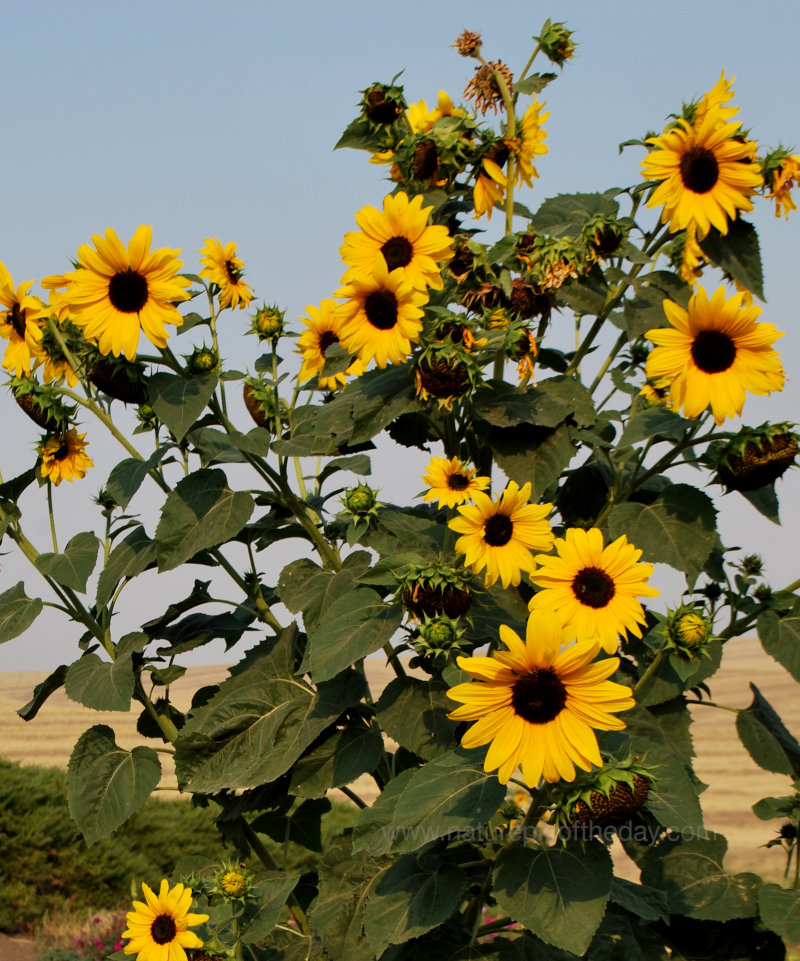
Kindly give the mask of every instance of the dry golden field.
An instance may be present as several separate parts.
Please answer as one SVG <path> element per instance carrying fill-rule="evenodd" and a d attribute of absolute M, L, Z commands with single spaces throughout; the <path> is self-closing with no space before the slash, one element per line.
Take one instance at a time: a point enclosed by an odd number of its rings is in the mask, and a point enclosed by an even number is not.
<path fill-rule="evenodd" d="M 725 834 L 729 841 L 728 869 L 735 870 L 751 869 L 777 880 L 782 870 L 782 854 L 777 850 L 766 850 L 762 845 L 773 836 L 777 823 L 759 822 L 750 810 L 752 804 L 767 795 L 788 793 L 788 779 L 761 770 L 740 745 L 735 729 L 735 714 L 705 706 L 694 708 L 693 733 L 697 758 L 696 773 L 709 786 L 702 798 L 707 828 Z M 22 763 L 65 767 L 73 744 L 86 727 L 100 723 L 109 724 L 117 733 L 117 743 L 128 749 L 143 741 L 135 731 L 136 716 L 90 711 L 68 700 L 63 690 L 53 694 L 33 721 L 26 723 L 15 712 L 28 701 L 34 686 L 46 675 L 33 672 L 0 673 L 0 755 Z M 797 685 L 788 673 L 763 652 L 756 639 L 737 639 L 727 644 L 722 667 L 711 681 L 715 701 L 738 708 L 750 704 L 749 681 L 753 681 L 778 711 L 791 731 L 800 736 L 800 702 Z M 171 688 L 178 707 L 187 707 L 193 690 L 226 677 L 226 668 L 221 666 L 191 667 L 185 676 Z M 368 674 L 373 693 L 378 693 L 393 676 L 377 658 L 368 661 Z M 354 787 L 365 799 L 373 793 L 371 778 L 363 777 Z M 175 780 L 167 755 L 161 755 L 165 773 L 163 786 L 174 786 Z M 165 791 L 164 797 L 177 796 L 174 791 Z"/>

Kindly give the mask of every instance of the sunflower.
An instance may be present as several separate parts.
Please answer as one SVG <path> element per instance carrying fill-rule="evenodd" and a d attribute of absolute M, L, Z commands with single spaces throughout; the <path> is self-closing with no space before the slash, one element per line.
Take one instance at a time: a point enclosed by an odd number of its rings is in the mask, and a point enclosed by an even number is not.
<path fill-rule="evenodd" d="M 462 704 L 448 716 L 456 721 L 475 721 L 461 740 L 463 748 L 474 748 L 490 743 L 483 767 L 487 772 L 497 769 L 500 782 L 506 784 L 518 766 L 528 787 L 535 788 L 543 775 L 547 782 L 574 781 L 576 766 L 586 771 L 602 763 L 595 730 L 622 730 L 626 725 L 613 714 L 634 707 L 631 688 L 608 680 L 620 663 L 616 656 L 591 663 L 599 650 L 596 641 L 582 640 L 563 648 L 564 630 L 560 619 L 549 613 L 534 612 L 528 617 L 525 642 L 505 624 L 498 631 L 508 651 L 494 651 L 490 657 L 457 657 L 458 666 L 477 681 L 457 685 L 449 690 L 448 697 Z"/>
<path fill-rule="evenodd" d="M 552 504 L 530 505 L 531 484 L 527 483 L 521 488 L 512 480 L 502 494 L 494 501 L 486 494 L 478 490 L 473 491 L 474 504 L 457 507 L 461 516 L 450 521 L 448 527 L 462 535 L 455 544 L 455 552 L 465 554 L 464 562 L 477 574 L 486 567 L 485 583 L 488 588 L 500 578 L 503 588 L 521 583 L 521 571 L 533 572 L 535 566 L 531 550 L 549 551 L 553 542 L 552 528 L 545 518 L 552 508 Z"/>
<path fill-rule="evenodd" d="M 352 268 L 345 273 L 343 280 L 346 284 L 359 274 L 370 274 L 377 260 L 383 262 L 390 272 L 402 267 L 408 284 L 423 291 L 430 287 L 441 291 L 443 285 L 439 265 L 453 258 L 452 241 L 446 227 L 439 225 L 428 226 L 428 215 L 433 207 L 422 207 L 423 197 L 419 194 L 410 200 L 403 192 L 385 197 L 382 212 L 371 206 L 365 206 L 354 216 L 361 232 L 347 232 L 340 252 L 344 263 Z"/>
<path fill-rule="evenodd" d="M 401 268 L 389 272 L 383 258 L 376 258 L 372 274 L 353 273 L 347 284 L 334 295 L 347 300 L 337 309 L 337 316 L 343 320 L 339 336 L 342 347 L 366 364 L 373 358 L 381 369 L 389 363 L 401 363 L 411 354 L 411 342 L 416 343 L 422 330 L 422 305 L 428 302 L 427 293 L 412 287 Z"/>
<path fill-rule="evenodd" d="M 449 116 L 459 117 L 467 114 L 462 108 L 455 108 L 452 100 L 446 92 L 439 90 L 437 107 L 429 111 L 426 102 L 423 98 L 415 104 L 410 104 L 406 113 L 409 125 L 414 133 L 424 133 L 430 131 L 439 119 Z"/>
<path fill-rule="evenodd" d="M 737 134 L 740 122 L 727 122 L 720 107 L 709 107 L 692 125 L 682 118 L 664 134 L 646 140 L 656 148 L 641 163 L 645 178 L 662 181 L 648 201 L 648 208 L 664 204 L 661 219 L 672 232 L 696 225 L 698 239 L 703 240 L 712 225 L 723 234 L 727 233 L 729 219 L 736 219 L 739 210 L 752 210 L 751 196 L 763 183 L 760 165 L 754 162 L 754 143 Z"/>
<path fill-rule="evenodd" d="M 236 256 L 236 243 L 230 242 L 223 247 L 218 237 L 205 239 L 205 246 L 198 251 L 202 256 L 200 263 L 205 266 L 198 276 L 208 279 L 219 287 L 219 304 L 221 309 L 238 307 L 242 310 L 248 306 L 254 295 L 252 287 L 243 281 L 244 262 Z"/>
<path fill-rule="evenodd" d="M 491 219 L 494 207 L 500 205 L 503 201 L 507 180 L 506 176 L 499 164 L 488 157 L 484 157 L 477 175 L 473 191 L 473 204 L 475 211 L 475 219 L 479 219 L 483 214 L 487 213 L 487 219 Z"/>
<path fill-rule="evenodd" d="M 543 589 L 532 596 L 529 607 L 532 611 L 546 611 L 556 613 L 576 636 L 589 640 L 596 639 L 605 651 L 613 654 L 618 648 L 618 634 L 628 631 L 641 638 L 640 626 L 645 624 L 644 611 L 636 597 L 656 597 L 661 592 L 648 586 L 647 579 L 653 574 L 653 565 L 645 563 L 637 563 L 643 552 L 628 542 L 624 534 L 604 548 L 602 533 L 597 529 L 569 528 L 564 539 L 554 541 L 558 557 L 537 555 L 536 560 L 539 568 L 531 578 L 532 582 Z"/>
<path fill-rule="evenodd" d="M 297 351 L 303 354 L 303 363 L 298 376 L 299 382 L 304 382 L 322 373 L 325 365 L 327 349 L 338 342 L 343 319 L 335 314 L 340 305 L 332 299 L 324 299 L 318 308 L 309 305 L 305 308 L 310 317 L 300 317 L 307 329 L 299 336 Z M 328 377 L 319 377 L 318 387 L 323 390 L 334 390 L 345 385 L 348 376 L 360 376 L 364 371 L 364 365 L 360 360 L 356 360 L 345 370 Z"/>
<path fill-rule="evenodd" d="M 189 926 L 201 924 L 208 920 L 208 915 L 190 913 L 192 890 L 180 883 L 170 890 L 166 879 L 161 881 L 158 897 L 144 882 L 142 888 L 146 902 L 133 901 L 135 910 L 126 914 L 127 928 L 121 935 L 130 942 L 124 948 L 124 954 L 136 954 L 140 961 L 187 961 L 186 948 L 195 949 L 203 947 L 203 942 L 196 934 L 187 930 Z"/>
<path fill-rule="evenodd" d="M 457 456 L 449 459 L 442 457 L 433 457 L 427 467 L 427 473 L 423 475 L 423 480 L 431 489 L 425 494 L 424 501 L 430 501 L 438 498 L 438 507 L 451 508 L 468 501 L 474 491 L 482 491 L 490 484 L 490 477 L 475 477 L 476 468 L 467 468 Z"/>
<path fill-rule="evenodd" d="M 523 181 L 528 187 L 532 187 L 532 178 L 539 176 L 533 164 L 534 157 L 548 153 L 548 147 L 544 144 L 547 134 L 543 127 L 544 122 L 549 118 L 550 113 L 542 113 L 545 104 L 540 104 L 535 98 L 533 103 L 529 106 L 521 120 L 521 137 L 514 141 L 512 149 L 517 157 L 517 186 Z"/>
<path fill-rule="evenodd" d="M 790 210 L 796 210 L 797 206 L 791 195 L 791 191 L 800 181 L 800 155 L 793 154 L 786 157 L 783 162 L 773 174 L 769 190 L 765 195 L 768 199 L 774 199 L 776 203 L 776 217 L 780 217 L 782 211 L 788 220 Z"/>
<path fill-rule="evenodd" d="M 672 327 L 648 331 L 644 336 L 658 346 L 647 357 L 646 372 L 649 379 L 668 378 L 670 382 L 670 398 L 673 409 L 683 408 L 684 416 L 694 419 L 710 405 L 716 424 L 741 413 L 747 391 L 760 396 L 782 388 L 785 380 L 779 354 L 771 346 L 781 334 L 774 325 L 756 322 L 762 308 L 755 306 L 742 306 L 745 294 L 738 292 L 726 300 L 724 287 L 719 287 L 710 300 L 703 287 L 698 287 L 686 310 L 670 300 L 664 300 L 665 314 Z"/>
<path fill-rule="evenodd" d="M 85 441 L 86 434 L 80 434 L 73 428 L 64 433 L 47 438 L 40 446 L 40 453 L 42 461 L 41 476 L 57 486 L 64 480 L 71 482 L 84 477 L 87 470 L 95 465 L 85 452 L 87 445 Z"/>
<path fill-rule="evenodd" d="M 34 281 L 20 284 L 15 292 L 12 278 L 5 265 L 0 262 L 0 304 L 4 309 L 0 310 L 0 336 L 9 341 L 1 366 L 18 378 L 31 372 L 34 362 L 42 359 L 41 343 L 42 335 L 41 323 L 39 319 L 43 304 L 39 298 L 28 293 Z"/>
<path fill-rule="evenodd" d="M 156 347 L 165 348 L 168 335 L 164 324 L 180 326 L 183 320 L 173 302 L 187 299 L 189 280 L 177 274 L 183 263 L 176 258 L 180 251 L 163 248 L 151 252 L 152 228 L 142 224 L 137 229 L 126 249 L 113 229 L 107 228 L 104 238 L 96 234 L 91 237 L 96 249 L 85 243 L 78 250 L 79 269 L 63 276 L 69 281 L 66 295 L 70 316 L 75 324 L 82 328 L 87 339 L 96 340 L 102 354 L 124 355 L 129 360 L 135 360 L 141 330 Z"/>

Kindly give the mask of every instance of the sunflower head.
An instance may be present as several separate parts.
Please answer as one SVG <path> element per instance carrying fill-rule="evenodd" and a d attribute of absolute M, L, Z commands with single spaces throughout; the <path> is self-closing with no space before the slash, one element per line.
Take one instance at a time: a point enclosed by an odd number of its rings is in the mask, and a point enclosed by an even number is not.
<path fill-rule="evenodd" d="M 430 489 L 423 498 L 428 501 L 438 499 L 438 508 L 446 507 L 451 508 L 468 501 L 474 491 L 484 491 L 489 485 L 490 481 L 489 477 L 476 477 L 477 468 L 469 467 L 457 457 L 447 458 L 434 456 L 429 463 L 423 476 L 423 481 Z"/>
<path fill-rule="evenodd" d="M 238 901 L 242 902 L 252 893 L 253 875 L 245 866 L 237 862 L 229 862 L 222 865 L 214 877 L 214 889 L 224 900 L 234 902 Z"/>
<path fill-rule="evenodd" d="M 634 818 L 647 801 L 651 785 L 656 779 L 654 769 L 648 766 L 640 759 L 629 757 L 622 760 L 606 762 L 600 769 L 579 776 L 573 784 L 557 790 L 554 813 L 554 821 L 559 827 L 561 837 L 565 839 L 570 835 L 591 836 L 594 830 L 618 827 Z"/>
<path fill-rule="evenodd" d="M 657 378 L 653 380 L 649 380 L 644 384 L 639 392 L 639 396 L 647 407 L 671 407 L 670 398 L 670 378 Z"/>
<path fill-rule="evenodd" d="M 89 382 L 109 397 L 127 404 L 143 404 L 147 398 L 147 392 L 142 364 L 135 362 L 130 362 L 123 357 L 105 356 L 92 344 L 86 351 L 86 377 Z"/>
<path fill-rule="evenodd" d="M 456 39 L 456 41 L 450 46 L 456 48 L 458 53 L 463 57 L 472 57 L 477 55 L 480 51 L 482 40 L 480 33 L 465 29 Z"/>
<path fill-rule="evenodd" d="M 513 78 L 509 67 L 500 61 L 486 62 L 475 68 L 475 73 L 464 90 L 465 99 L 473 101 L 476 109 L 483 115 L 491 108 L 496 115 L 499 108 L 504 105 L 504 92 L 509 96 L 513 95 Z"/>
<path fill-rule="evenodd" d="M 617 252 L 627 237 L 630 225 L 610 215 L 596 214 L 586 223 L 581 232 L 589 250 L 590 259 L 598 261 L 606 260 Z"/>
<path fill-rule="evenodd" d="M 40 385 L 34 377 L 24 376 L 20 378 L 13 378 L 8 385 L 18 406 L 42 429 L 50 434 L 60 434 L 66 432 L 76 413 L 78 407 L 65 405 L 58 394 L 49 386 Z"/>
<path fill-rule="evenodd" d="M 670 402 L 674 410 L 683 409 L 684 416 L 694 419 L 710 407 L 717 424 L 741 413 L 747 391 L 759 395 L 782 389 L 785 379 L 779 355 L 772 345 L 782 334 L 772 324 L 756 322 L 761 310 L 758 306 L 743 306 L 743 294 L 739 292 L 726 299 L 725 287 L 720 286 L 710 299 L 703 287 L 698 287 L 685 309 L 669 299 L 663 302 L 664 310 L 671 327 L 647 331 L 645 337 L 657 346 L 647 358 L 646 375 L 651 381 L 663 378 L 670 380 Z"/>
<path fill-rule="evenodd" d="M 350 488 L 345 491 L 344 504 L 346 512 L 358 518 L 365 518 L 370 515 L 375 515 L 378 508 L 384 506 L 377 500 L 377 492 L 368 485 L 360 482 L 356 487 Z"/>
<path fill-rule="evenodd" d="M 791 153 L 783 147 L 779 148 L 760 160 L 764 177 L 764 188 L 766 197 L 775 200 L 776 208 L 775 213 L 778 218 L 783 212 L 788 219 L 790 210 L 796 210 L 797 206 L 792 196 L 792 191 L 800 182 L 800 155 Z"/>
<path fill-rule="evenodd" d="M 418 397 L 425 401 L 433 397 L 439 406 L 451 411 L 453 402 L 475 389 L 481 379 L 481 369 L 471 352 L 466 348 L 462 340 L 455 342 L 449 339 L 427 345 L 416 359 L 414 367 Z"/>
<path fill-rule="evenodd" d="M 271 431 L 275 426 L 275 397 L 272 385 L 261 377 L 247 377 L 244 381 L 242 396 L 246 407 L 255 424 Z M 288 404 L 282 397 L 279 402 L 281 425 L 285 426 L 288 422 Z"/>
<path fill-rule="evenodd" d="M 218 292 L 220 309 L 235 308 L 246 309 L 254 295 L 252 287 L 244 281 L 244 262 L 236 256 L 236 243 L 230 242 L 223 246 L 217 237 L 206 239 L 204 247 L 200 249 L 202 269 L 199 276 L 210 281 L 213 290 Z"/>
<path fill-rule="evenodd" d="M 83 478 L 87 470 L 95 465 L 85 452 L 87 445 L 85 441 L 86 434 L 78 434 L 74 427 L 64 432 L 49 436 L 40 443 L 38 450 L 41 460 L 41 476 L 56 486 L 60 485 L 62 480 L 72 481 L 77 478 Z"/>
<path fill-rule="evenodd" d="M 285 312 L 274 305 L 269 306 L 265 305 L 258 308 L 252 318 L 250 332 L 255 333 L 260 341 L 275 341 L 283 334 Z"/>
<path fill-rule="evenodd" d="M 144 955 L 151 958 L 168 959 L 185 957 L 185 949 L 201 949 L 204 943 L 189 927 L 202 924 L 208 920 L 208 915 L 191 913 L 192 899 L 192 890 L 180 883 L 170 890 L 168 880 L 162 880 L 157 896 L 146 883 L 141 883 L 145 902 L 133 901 L 134 910 L 126 914 L 127 927 L 121 936 L 128 941 L 124 949 L 125 954 Z"/>
<path fill-rule="evenodd" d="M 793 424 L 786 422 L 772 424 L 766 423 L 756 428 L 744 427 L 729 443 L 708 452 L 717 472 L 716 480 L 729 491 L 747 492 L 757 490 L 773 483 L 795 464 L 800 437 L 793 431 Z"/>
<path fill-rule="evenodd" d="M 136 411 L 136 415 L 139 425 L 134 432 L 154 431 L 158 429 L 159 421 L 154 409 L 148 402 L 139 405 Z"/>
<path fill-rule="evenodd" d="M 18 378 L 30 373 L 37 361 L 43 359 L 43 353 L 41 348 L 43 303 L 39 298 L 28 293 L 34 281 L 21 284 L 15 289 L 12 278 L 5 266 L 0 261 L 0 336 L 9 342 L 4 353 L 2 367 Z"/>
<path fill-rule="evenodd" d="M 553 612 L 562 618 L 566 626 L 582 638 L 595 638 L 609 654 L 617 650 L 620 634 L 630 632 L 641 638 L 641 628 L 646 622 L 643 609 L 637 598 L 658 596 L 659 592 L 646 583 L 653 572 L 653 565 L 638 562 L 643 552 L 629 543 L 625 534 L 606 546 L 601 531 L 595 528 L 588 530 L 571 528 L 555 542 L 557 556 L 537 555 L 536 561 L 540 566 L 530 579 L 540 589 L 529 601 L 530 610 Z"/>
<path fill-rule="evenodd" d="M 458 666 L 474 680 L 451 688 L 447 695 L 461 705 L 448 715 L 453 720 L 475 722 L 461 739 L 466 749 L 490 744 L 484 763 L 485 771 L 497 770 L 500 782 L 506 784 L 518 766 L 527 786 L 534 789 L 542 776 L 547 782 L 574 781 L 577 767 L 585 771 L 602 764 L 595 730 L 621 730 L 626 725 L 614 715 L 635 705 L 629 688 L 608 680 L 620 664 L 617 657 L 596 661 L 597 643 L 583 640 L 564 646 L 569 639 L 560 617 L 535 612 L 528 617 L 524 641 L 506 624 L 500 627 L 500 638 L 506 649 L 495 651 L 489 656 L 457 658 Z"/>
<path fill-rule="evenodd" d="M 306 306 L 307 315 L 300 318 L 306 328 L 300 335 L 296 350 L 303 355 L 303 363 L 297 379 L 302 383 L 317 375 L 317 385 L 320 390 L 334 390 L 345 386 L 348 377 L 359 376 L 365 370 L 362 361 L 352 358 L 340 347 L 340 335 L 343 322 L 337 311 L 340 305 L 334 299 L 324 299 L 318 308 L 311 305 Z"/>
<path fill-rule="evenodd" d="M 411 564 L 403 572 L 395 595 L 414 619 L 433 618 L 444 615 L 450 618 L 457 618 L 468 613 L 472 602 L 471 577 L 462 571 L 441 563 Z"/>
<path fill-rule="evenodd" d="M 374 83 L 368 88 L 362 91 L 363 96 L 360 104 L 363 116 L 376 126 L 383 127 L 396 121 L 404 112 L 407 108 L 402 86 L 391 84 Z"/>

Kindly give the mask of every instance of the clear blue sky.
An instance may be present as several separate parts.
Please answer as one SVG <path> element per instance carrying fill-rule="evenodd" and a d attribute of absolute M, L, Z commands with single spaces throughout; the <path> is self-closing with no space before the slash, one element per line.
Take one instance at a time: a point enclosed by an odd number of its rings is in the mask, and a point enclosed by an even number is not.
<path fill-rule="evenodd" d="M 636 182 L 641 150 L 616 151 L 618 143 L 662 126 L 668 114 L 712 86 L 722 70 L 734 75 L 739 116 L 760 144 L 800 146 L 796 93 L 800 86 L 797 34 L 786 3 L 698 2 L 513 2 L 337 3 L 174 0 L 32 2 L 5 9 L 2 102 L 5 129 L 0 256 L 17 283 L 67 269 L 79 245 L 111 225 L 126 242 L 140 222 L 153 225 L 154 245 L 183 249 L 186 269 L 198 270 L 197 250 L 208 235 L 237 242 L 258 297 L 284 306 L 290 320 L 337 289 L 342 270 L 337 250 L 356 210 L 385 196 L 384 169 L 367 163 L 366 154 L 331 149 L 355 111 L 361 89 L 402 71 L 408 99 L 434 101 L 441 86 L 457 100 L 474 67 L 448 47 L 464 27 L 483 32 L 485 54 L 519 70 L 545 17 L 567 21 L 580 45 L 574 60 L 547 90 L 549 152 L 538 164 L 540 176 L 528 206 L 560 192 L 589 191 Z M 760 203 L 754 218 L 761 234 L 768 302 L 762 316 L 788 334 L 779 344 L 790 380 L 783 394 L 747 402 L 744 414 L 749 423 L 798 417 L 800 356 L 798 333 L 800 217 L 776 220 L 770 204 Z M 742 499 L 724 498 L 722 529 L 726 542 L 763 550 L 777 586 L 796 577 L 797 474 L 781 482 L 785 529 L 769 526 Z M 49 620 L 28 637 L 0 646 L 0 670 L 46 668 L 59 663 L 76 632 Z M 120 454 L 87 422 L 96 467 L 84 481 L 55 491 L 62 545 L 81 526 L 69 527 L 88 491 L 96 492 Z M 1 474 L 6 479 L 28 466 L 38 433 L 6 396 Z M 417 465 L 408 476 L 386 455 L 372 466 L 388 500 L 420 487 Z M 238 336 L 247 320 L 238 310 L 227 322 L 235 334 L 224 344 L 234 365 L 246 365 L 255 344 Z M 40 549 L 49 549 L 46 516 L 35 516 L 32 501 L 25 518 Z M 24 571 L 5 556 L 0 588 L 12 587 Z M 39 589 L 34 572 L 24 574 L 33 594 Z"/>

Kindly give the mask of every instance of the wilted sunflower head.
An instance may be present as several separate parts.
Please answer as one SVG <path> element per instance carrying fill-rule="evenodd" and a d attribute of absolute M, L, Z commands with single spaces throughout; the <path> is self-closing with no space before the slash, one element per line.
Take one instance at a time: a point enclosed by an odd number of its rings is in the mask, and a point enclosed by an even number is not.
<path fill-rule="evenodd" d="M 476 109 L 484 115 L 491 108 L 496 114 L 499 108 L 504 105 L 505 96 L 513 96 L 513 77 L 509 67 L 500 61 L 495 61 L 482 64 L 475 69 L 475 73 L 464 90 L 465 99 L 473 101 Z"/>

